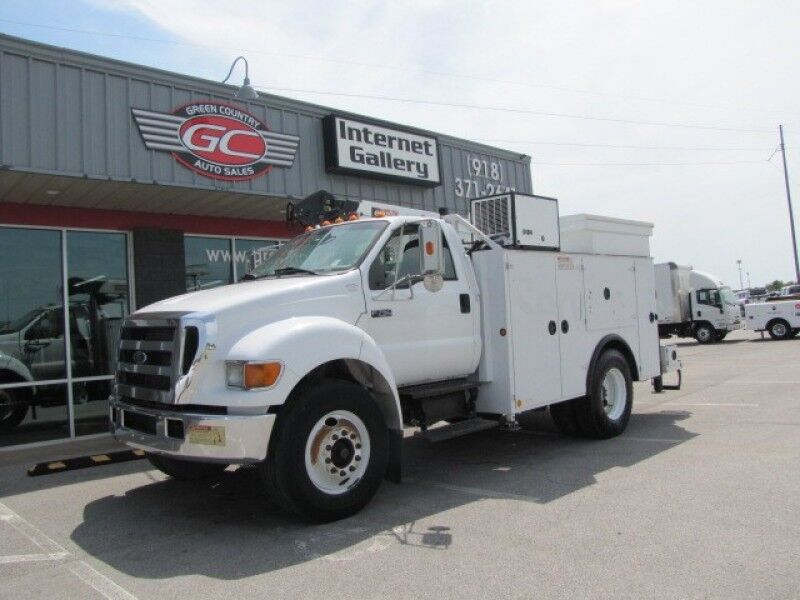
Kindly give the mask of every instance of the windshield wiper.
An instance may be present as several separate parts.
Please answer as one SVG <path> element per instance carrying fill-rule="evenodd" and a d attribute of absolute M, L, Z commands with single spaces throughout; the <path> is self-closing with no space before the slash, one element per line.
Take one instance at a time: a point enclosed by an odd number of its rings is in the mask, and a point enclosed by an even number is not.
<path fill-rule="evenodd" d="M 318 275 L 317 272 L 297 267 L 283 267 L 281 268 L 277 268 L 272 272 L 276 275 L 299 274 L 305 274 Z"/>

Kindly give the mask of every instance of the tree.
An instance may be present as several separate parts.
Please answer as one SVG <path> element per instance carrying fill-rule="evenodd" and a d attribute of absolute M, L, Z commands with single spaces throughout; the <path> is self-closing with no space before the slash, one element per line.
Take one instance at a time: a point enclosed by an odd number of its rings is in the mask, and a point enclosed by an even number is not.
<path fill-rule="evenodd" d="M 779 280 L 775 280 L 771 283 L 767 284 L 766 288 L 767 288 L 768 291 L 779 291 L 786 285 L 784 281 Z"/>

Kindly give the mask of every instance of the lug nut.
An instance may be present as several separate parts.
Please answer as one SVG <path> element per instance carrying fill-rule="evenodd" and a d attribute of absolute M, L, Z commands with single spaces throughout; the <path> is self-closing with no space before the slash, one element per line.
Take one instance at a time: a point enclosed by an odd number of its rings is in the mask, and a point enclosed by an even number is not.
<path fill-rule="evenodd" d="M 326 464 L 330 464 L 331 463 L 331 459 L 330 458 L 326 458 L 325 461 Z"/>
<path fill-rule="evenodd" d="M 336 473 L 336 468 L 331 468 L 331 473 L 334 474 Z"/>
<path fill-rule="evenodd" d="M 360 461 L 361 459 L 360 455 L 356 455 L 355 458 L 356 461 Z"/>
<path fill-rule="evenodd" d="M 332 446 L 330 445 L 326 445 L 325 448 L 326 451 L 330 451 L 332 448 Z"/>
<path fill-rule="evenodd" d="M 355 467 L 354 466 L 350 466 L 349 469 L 350 473 L 351 472 L 355 471 Z"/>
<path fill-rule="evenodd" d="M 341 469 L 340 474 L 341 476 L 345 476 L 346 475 L 346 471 L 342 470 Z"/>
<path fill-rule="evenodd" d="M 356 449 L 361 449 L 361 444 L 355 444 Z"/>
<path fill-rule="evenodd" d="M 335 433 L 333 436 L 332 434 L 332 438 L 334 441 L 338 440 L 338 437 Z"/>

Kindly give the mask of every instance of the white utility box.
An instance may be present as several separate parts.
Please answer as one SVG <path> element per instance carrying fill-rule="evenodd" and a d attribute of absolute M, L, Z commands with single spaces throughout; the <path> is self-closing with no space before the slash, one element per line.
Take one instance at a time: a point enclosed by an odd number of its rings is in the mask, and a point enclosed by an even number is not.
<path fill-rule="evenodd" d="M 596 254 L 630 256 L 650 256 L 649 240 L 653 230 L 653 223 L 613 218 L 587 214 L 576 214 L 562 217 L 560 221 L 561 252 L 570 252 Z"/>
<path fill-rule="evenodd" d="M 558 203 L 557 199 L 514 192 L 475 199 L 471 201 L 471 221 L 479 229 L 501 245 L 509 247 L 549 250 L 559 250 L 560 245 Z"/>

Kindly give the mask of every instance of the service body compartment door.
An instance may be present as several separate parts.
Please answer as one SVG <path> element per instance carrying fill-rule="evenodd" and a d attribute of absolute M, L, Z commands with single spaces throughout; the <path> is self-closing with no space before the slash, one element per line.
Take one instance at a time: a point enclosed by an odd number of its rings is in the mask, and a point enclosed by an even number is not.
<path fill-rule="evenodd" d="M 660 368 L 658 324 L 656 319 L 657 303 L 655 295 L 655 275 L 652 260 L 648 258 L 636 259 L 635 269 L 638 323 L 639 333 L 639 375 L 642 380 L 656 376 L 660 374 Z"/>
<path fill-rule="evenodd" d="M 592 350 L 589 346 L 586 328 L 583 271 L 583 261 L 581 256 L 560 254 L 556 258 L 556 271 L 558 304 L 561 368 L 560 366 L 562 396 L 566 398 L 576 398 L 586 394 L 586 373 Z"/>
<path fill-rule="evenodd" d="M 512 357 L 513 361 L 514 401 L 517 412 L 551 404 L 562 399 L 556 281 L 555 253 L 550 252 L 511 250 L 506 252 L 507 280 L 509 304 L 509 322 L 508 333 L 511 337 Z"/>

